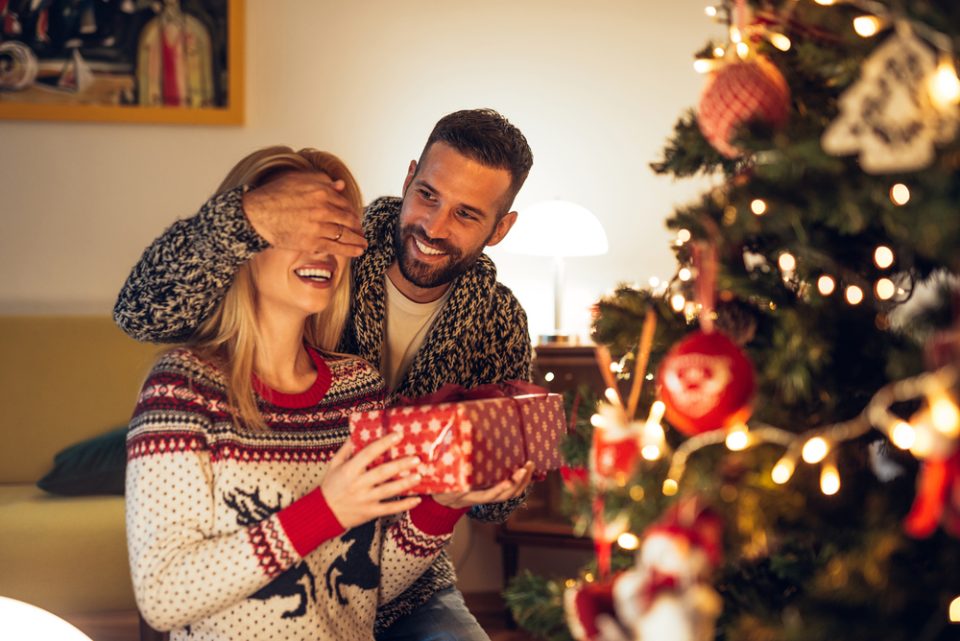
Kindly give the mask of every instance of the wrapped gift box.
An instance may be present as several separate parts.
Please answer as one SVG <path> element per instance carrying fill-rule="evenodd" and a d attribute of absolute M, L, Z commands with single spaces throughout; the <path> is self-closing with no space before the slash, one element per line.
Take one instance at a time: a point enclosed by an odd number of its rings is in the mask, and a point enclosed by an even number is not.
<path fill-rule="evenodd" d="M 429 494 L 487 488 L 507 479 L 527 461 L 534 462 L 535 474 L 558 468 L 562 463 L 558 445 L 567 428 L 560 394 L 524 394 L 515 396 L 404 406 L 386 410 L 353 413 L 350 420 L 351 438 L 357 449 L 391 432 L 403 434 L 403 440 L 389 451 L 384 461 L 417 454 L 422 462 L 415 469 L 424 479 L 407 494 Z"/>

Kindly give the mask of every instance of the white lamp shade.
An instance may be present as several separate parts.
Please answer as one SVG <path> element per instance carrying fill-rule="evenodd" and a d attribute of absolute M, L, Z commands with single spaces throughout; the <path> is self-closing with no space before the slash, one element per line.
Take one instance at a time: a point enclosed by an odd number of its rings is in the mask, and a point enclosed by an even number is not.
<path fill-rule="evenodd" d="M 51 613 L 35 606 L 6 597 L 0 597 L 0 630 L 5 641 L 32 641 L 36 640 L 67 641 L 91 641 L 89 637 L 75 627 Z"/>
<path fill-rule="evenodd" d="M 518 211 L 518 219 L 499 247 L 509 253 L 537 256 L 566 257 L 602 255 L 608 251 L 607 237 L 601 223 L 588 209 L 571 202 L 560 200 L 549 200 L 540 202 Z"/>

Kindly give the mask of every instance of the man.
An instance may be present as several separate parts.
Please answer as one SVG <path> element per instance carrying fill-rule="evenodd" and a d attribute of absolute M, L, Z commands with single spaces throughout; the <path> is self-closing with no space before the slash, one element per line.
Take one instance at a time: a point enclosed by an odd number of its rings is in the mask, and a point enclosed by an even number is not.
<path fill-rule="evenodd" d="M 339 192 L 344 185 L 320 181 L 304 173 L 288 174 L 246 193 L 236 190 L 211 199 L 194 218 L 178 221 L 148 248 L 123 287 L 113 313 L 118 326 L 138 340 L 175 341 L 187 337 L 215 307 L 239 265 L 268 246 L 354 256 L 354 291 L 351 315 L 341 347 L 380 367 L 392 395 L 414 397 L 431 393 L 447 382 L 471 386 L 514 379 L 529 379 L 531 351 L 525 313 L 512 293 L 496 280 L 496 269 L 482 249 L 502 241 L 517 218 L 511 206 L 532 165 L 532 155 L 522 132 L 492 110 L 464 110 L 445 116 L 435 126 L 418 161 L 410 162 L 401 198 L 379 198 L 367 208 L 362 224 Z M 377 636 L 379 640 L 447 638 L 469 641 L 487 639 L 457 592 L 452 564 L 444 553 L 405 593 L 378 609 Z M 503 521 L 519 503 L 531 476 L 527 466 L 506 482 L 488 490 L 434 498 L 452 508 L 472 508 L 469 515 L 481 521 Z"/>

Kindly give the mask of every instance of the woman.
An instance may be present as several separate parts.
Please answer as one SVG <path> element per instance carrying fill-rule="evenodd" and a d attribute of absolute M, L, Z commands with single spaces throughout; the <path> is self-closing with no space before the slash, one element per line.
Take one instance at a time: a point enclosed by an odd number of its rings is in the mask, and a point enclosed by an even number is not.
<path fill-rule="evenodd" d="M 155 629 L 172 631 L 171 639 L 372 639 L 376 605 L 390 601 L 427 569 L 448 540 L 463 510 L 447 508 L 429 498 L 397 498 L 418 481 L 417 475 L 398 476 L 414 467 L 414 456 L 373 467 L 372 463 L 396 442 L 391 435 L 354 454 L 347 441 L 349 413 L 382 407 L 384 394 L 381 376 L 363 360 L 333 353 L 345 321 L 350 299 L 349 260 L 343 257 L 268 248 L 242 266 L 222 302 L 187 345 L 160 356 L 142 389 L 128 435 L 127 532 L 133 582 L 140 611 Z M 287 172 L 308 172 L 347 198 L 358 211 L 362 201 L 355 180 L 340 160 L 324 152 L 273 147 L 248 155 L 230 173 L 218 190 L 253 189 Z"/>

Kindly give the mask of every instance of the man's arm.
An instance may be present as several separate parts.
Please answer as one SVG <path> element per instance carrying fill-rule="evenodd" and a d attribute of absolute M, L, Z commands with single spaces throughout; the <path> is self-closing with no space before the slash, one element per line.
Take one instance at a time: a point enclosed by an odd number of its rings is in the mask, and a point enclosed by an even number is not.
<path fill-rule="evenodd" d="M 163 342 L 178 342 L 188 338 L 219 302 L 241 264 L 270 245 L 254 229 L 245 216 L 242 205 L 242 190 L 238 188 L 214 197 L 207 201 L 196 216 L 175 222 L 147 248 L 123 285 L 113 310 L 115 323 L 127 334 L 140 341 Z"/>
<path fill-rule="evenodd" d="M 359 215 L 341 193 L 344 184 L 317 172 L 288 172 L 246 193 L 239 187 L 211 198 L 194 217 L 175 222 L 147 248 L 124 284 L 114 308 L 114 320 L 122 330 L 139 341 L 176 342 L 188 338 L 217 305 L 232 282 L 238 268 L 257 253 L 269 247 L 312 253 L 335 253 L 355 258 L 367 247 L 361 231 Z"/>

